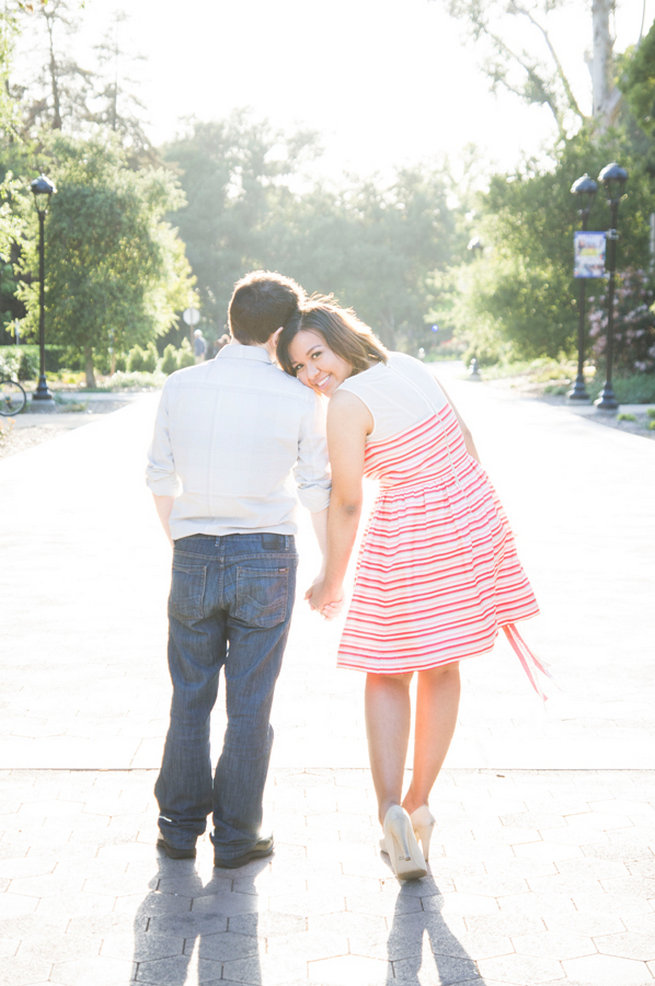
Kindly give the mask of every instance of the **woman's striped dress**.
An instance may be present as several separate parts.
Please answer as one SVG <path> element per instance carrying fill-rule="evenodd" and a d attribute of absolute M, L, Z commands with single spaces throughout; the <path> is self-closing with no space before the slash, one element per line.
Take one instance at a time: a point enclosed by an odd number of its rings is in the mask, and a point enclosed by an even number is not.
<path fill-rule="evenodd" d="M 338 652 L 338 666 L 380 673 L 393 673 L 431 668 L 491 650 L 499 629 L 539 612 L 534 595 L 517 556 L 512 534 L 501 504 L 485 472 L 467 452 L 457 418 L 437 383 L 416 359 L 392 353 L 388 365 L 380 364 L 345 381 L 341 386 L 357 395 L 370 410 L 376 425 L 365 450 L 365 474 L 380 481 L 380 491 L 361 544 L 353 593 Z"/>

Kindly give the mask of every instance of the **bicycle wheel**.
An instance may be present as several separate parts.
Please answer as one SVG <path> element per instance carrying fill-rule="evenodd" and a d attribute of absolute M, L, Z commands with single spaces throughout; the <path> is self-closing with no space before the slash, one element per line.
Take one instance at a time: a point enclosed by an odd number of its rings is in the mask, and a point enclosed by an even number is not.
<path fill-rule="evenodd" d="M 9 379 L 4 379 L 0 381 L 0 415 L 5 416 L 13 416 L 20 413 L 24 408 L 26 404 L 26 395 L 22 386 L 16 381 Z"/>

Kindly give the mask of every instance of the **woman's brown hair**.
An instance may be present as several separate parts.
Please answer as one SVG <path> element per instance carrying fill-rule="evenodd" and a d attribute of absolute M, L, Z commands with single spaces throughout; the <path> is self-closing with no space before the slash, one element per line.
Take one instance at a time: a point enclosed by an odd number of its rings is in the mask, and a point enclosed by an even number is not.
<path fill-rule="evenodd" d="M 289 354 L 289 347 L 293 339 L 300 331 L 313 330 L 321 334 L 329 348 L 353 367 L 352 374 L 356 374 L 370 367 L 372 363 L 382 362 L 386 363 L 388 358 L 386 349 L 366 324 L 360 320 L 352 310 L 339 307 L 328 298 L 320 297 L 312 297 L 302 306 L 298 314 L 285 325 L 277 340 L 277 357 L 283 369 L 292 376 L 296 375 Z"/>

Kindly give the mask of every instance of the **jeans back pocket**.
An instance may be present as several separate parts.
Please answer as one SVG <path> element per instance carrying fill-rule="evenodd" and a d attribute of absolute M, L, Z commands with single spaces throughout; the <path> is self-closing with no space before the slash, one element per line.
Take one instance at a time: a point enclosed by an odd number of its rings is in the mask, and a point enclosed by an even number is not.
<path fill-rule="evenodd" d="M 289 618 L 295 590 L 295 566 L 283 565 L 278 567 L 258 568 L 243 565 L 236 568 L 236 603 L 234 617 L 247 625 L 265 628 L 276 626 Z"/>

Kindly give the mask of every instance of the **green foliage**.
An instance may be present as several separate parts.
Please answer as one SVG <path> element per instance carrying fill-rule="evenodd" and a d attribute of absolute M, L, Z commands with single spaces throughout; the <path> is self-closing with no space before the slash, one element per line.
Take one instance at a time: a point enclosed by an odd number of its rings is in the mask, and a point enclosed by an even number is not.
<path fill-rule="evenodd" d="M 172 344 L 168 344 L 165 348 L 163 354 L 160 368 L 162 373 L 169 375 L 179 368 L 179 361 L 178 352 Z"/>
<path fill-rule="evenodd" d="M 52 199 L 46 222 L 46 321 L 48 340 L 59 340 L 84 354 L 87 370 L 100 355 L 106 357 L 110 349 L 126 351 L 134 344 L 147 344 L 156 334 L 165 331 L 188 301 L 191 282 L 183 248 L 173 229 L 161 219 L 165 212 L 182 204 L 182 194 L 168 171 L 147 169 L 136 172 L 128 169 L 123 154 L 115 144 L 92 141 L 74 141 L 59 137 L 49 144 L 47 166 L 58 190 Z M 27 325 L 35 329 L 38 313 L 37 282 L 25 286 L 22 293 L 28 307 Z M 34 271 L 36 266 L 36 246 L 33 242 L 25 252 L 24 269 Z"/>
<path fill-rule="evenodd" d="M 13 55 L 14 42 L 18 31 L 16 15 L 9 10 L 9 5 L 5 4 L 0 14 L 0 132 L 5 139 L 13 130 L 16 120 L 16 105 L 8 90 L 8 82 Z"/>
<path fill-rule="evenodd" d="M 639 373 L 630 375 L 622 374 L 613 377 L 612 385 L 617 402 L 621 405 L 632 404 L 649 404 L 655 402 L 655 373 Z M 587 389 L 592 399 L 596 398 L 601 392 L 603 385 L 602 374 L 596 374 L 594 381 Z"/>
<path fill-rule="evenodd" d="M 143 105 L 137 96 L 138 84 L 126 74 L 138 59 L 133 53 L 131 44 L 134 34 L 128 23 L 128 14 L 114 11 L 105 38 L 96 38 L 86 64 L 81 64 L 76 57 L 78 46 L 71 42 L 80 31 L 91 26 L 90 18 L 83 15 L 84 0 L 42 0 L 37 4 L 20 4 L 24 11 L 16 17 L 17 28 L 30 34 L 33 56 L 21 69 L 21 84 L 15 87 L 21 111 L 16 127 L 24 139 L 32 139 L 38 134 L 53 130 L 77 137 L 104 132 L 113 134 L 129 156 L 130 164 L 136 167 L 156 158 L 143 127 Z"/>
<path fill-rule="evenodd" d="M 40 351 L 38 345 L 28 344 L 17 346 L 0 346 L 0 368 L 9 368 L 12 376 L 16 377 L 21 380 L 35 379 L 38 375 L 40 360 Z M 63 367 L 70 363 L 70 353 L 65 347 L 45 346 L 45 367 L 47 373 L 56 373 Z"/>
<path fill-rule="evenodd" d="M 129 352 L 127 357 L 126 366 L 128 373 L 136 373 L 140 372 L 153 373 L 157 369 L 158 357 L 154 342 L 150 342 L 146 347 L 134 346 Z"/>
<path fill-rule="evenodd" d="M 483 42 L 487 55 L 482 67 L 490 81 L 493 92 L 503 88 L 516 95 L 529 104 L 548 107 L 556 121 L 561 137 L 572 120 L 578 123 L 583 120 L 583 114 L 549 36 L 549 15 L 563 5 L 562 0 L 534 0 L 529 4 L 520 4 L 513 0 L 446 0 L 446 8 L 449 14 L 461 24 L 474 43 Z M 520 20 L 520 27 L 512 23 L 513 19 Z"/>
<path fill-rule="evenodd" d="M 117 371 L 108 381 L 106 387 L 107 391 L 138 391 L 159 388 L 163 385 L 165 378 L 160 372 L 149 372 L 143 371 L 127 372 Z"/>
<path fill-rule="evenodd" d="M 19 380 L 29 380 L 34 379 L 38 376 L 40 364 L 39 353 L 36 347 L 24 347 L 21 351 L 20 366 L 19 364 L 18 375 Z"/>
<path fill-rule="evenodd" d="M 22 232 L 22 221 L 20 213 L 15 207 L 15 199 L 26 194 L 10 169 L 3 160 L 0 166 L 0 294 L 4 297 L 9 293 L 13 294 L 14 286 L 13 267 L 10 262 L 12 246 L 19 238 Z M 4 149 L 14 140 L 17 117 L 17 109 L 16 104 L 9 91 L 8 82 L 12 62 L 14 41 L 17 33 L 16 14 L 11 12 L 6 3 L 0 13 L 0 145 Z M 2 312 L 0 316 L 3 324 L 15 314 Z"/>
<path fill-rule="evenodd" d="M 18 378 L 21 361 L 21 353 L 18 347 L 0 347 L 0 377 L 6 377 L 15 379 Z"/>
<path fill-rule="evenodd" d="M 195 357 L 188 338 L 184 338 L 181 344 L 178 357 L 178 368 L 182 368 L 194 365 L 195 363 Z"/>
<path fill-rule="evenodd" d="M 209 337 L 221 335 L 234 282 L 248 270 L 260 266 L 294 276 L 308 291 L 331 292 L 368 322 L 391 345 L 419 346 L 429 310 L 435 302 L 431 272 L 449 262 L 453 252 L 465 249 L 448 202 L 450 187 L 440 171 L 419 167 L 400 169 L 390 180 L 352 178 L 336 189 L 321 183 L 299 189 L 297 153 L 317 154 L 312 134 L 279 135 L 241 111 L 223 122 L 196 125 L 184 138 L 165 149 L 166 158 L 177 169 L 188 203 L 174 217 L 197 279 L 203 313 L 210 320 Z"/>
<path fill-rule="evenodd" d="M 639 140 L 626 128 L 603 136 L 584 131 L 559 146 L 557 160 L 547 167 L 529 161 L 513 176 L 494 175 L 487 194 L 480 197 L 478 231 L 484 245 L 483 257 L 473 258 L 467 266 L 451 273 L 449 291 L 460 290 L 462 295 L 452 306 L 452 316 L 458 335 L 468 341 L 470 350 L 482 361 L 496 358 L 571 355 L 576 348 L 578 317 L 578 287 L 572 276 L 573 233 L 579 226 L 577 203 L 569 190 L 575 179 L 586 172 L 595 177 L 607 162 L 618 160 L 629 172 L 628 193 L 620 203 L 618 270 L 643 267 L 648 258 L 648 216 L 652 206 L 652 185 Z M 610 214 L 604 191 L 600 187 L 588 222 L 589 229 L 604 230 L 609 224 Z M 587 281 L 587 310 L 600 307 L 605 281 Z"/>
<path fill-rule="evenodd" d="M 251 120 L 246 111 L 235 111 L 227 120 L 208 123 L 198 123 L 182 138 L 164 148 L 164 156 L 178 175 L 186 197 L 186 205 L 175 212 L 174 220 L 187 247 L 187 255 L 198 281 L 202 310 L 213 326 L 212 333 L 221 334 L 233 284 L 245 271 L 256 267 L 271 266 L 278 270 L 282 265 L 269 238 L 280 216 L 280 205 L 288 191 L 284 181 L 296 172 L 303 155 L 309 151 L 315 139 L 311 134 L 300 132 L 289 137 L 273 130 L 264 122 Z"/>
<path fill-rule="evenodd" d="M 651 138 L 655 138 L 655 21 L 648 33 L 642 40 L 637 49 L 632 51 L 626 62 L 623 74 L 619 84 L 622 91 L 639 127 Z"/>
<path fill-rule="evenodd" d="M 616 287 L 614 295 L 613 331 L 614 343 L 614 365 L 620 370 L 643 372 L 655 372 L 655 294 L 651 277 L 643 271 L 628 270 L 621 273 L 616 279 Z M 608 318 L 608 300 L 604 291 L 597 299 L 597 305 L 589 313 L 589 335 L 593 347 L 592 351 L 597 359 L 603 359 L 606 349 Z"/>
<path fill-rule="evenodd" d="M 159 359 L 156 346 L 154 342 L 150 341 L 145 348 L 144 353 L 144 365 L 143 369 L 147 372 L 154 373 L 157 369 Z"/>

